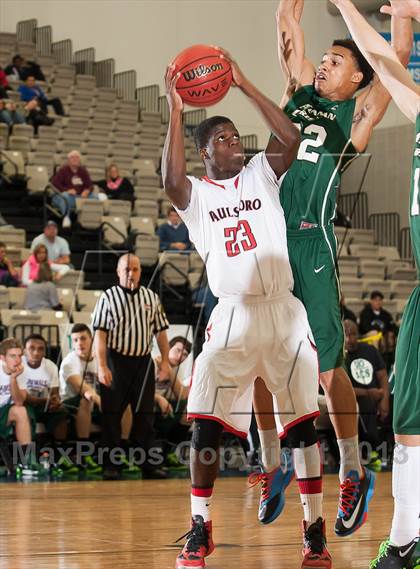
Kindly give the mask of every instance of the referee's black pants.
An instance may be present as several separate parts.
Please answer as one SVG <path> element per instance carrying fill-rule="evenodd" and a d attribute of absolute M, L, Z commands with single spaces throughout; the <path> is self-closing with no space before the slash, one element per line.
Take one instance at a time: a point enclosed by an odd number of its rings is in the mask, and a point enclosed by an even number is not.
<path fill-rule="evenodd" d="M 123 355 L 113 350 L 108 350 L 107 356 L 108 366 L 112 373 L 112 383 L 110 387 L 101 384 L 102 430 L 102 436 L 101 445 L 103 449 L 107 447 L 111 450 L 121 445 L 121 422 L 122 416 L 127 406 L 131 405 L 133 416 L 133 424 L 131 434 L 131 442 L 137 447 L 143 449 L 147 458 L 154 439 L 154 407 L 155 385 L 155 371 L 153 362 L 150 355 L 137 357 Z M 104 457 L 105 464 L 111 464 L 109 453 L 105 452 Z"/>

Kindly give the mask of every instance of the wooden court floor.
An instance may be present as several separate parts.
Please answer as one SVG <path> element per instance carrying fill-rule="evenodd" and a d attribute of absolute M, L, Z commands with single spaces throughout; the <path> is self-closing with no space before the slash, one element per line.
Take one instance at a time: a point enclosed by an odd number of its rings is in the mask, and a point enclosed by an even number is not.
<path fill-rule="evenodd" d="M 29 483 L 0 484 L 0 569 L 173 569 L 175 557 L 179 547 L 173 542 L 187 531 L 189 514 L 189 480 L 170 480 L 166 481 L 148 481 Z M 217 481 L 213 513 L 216 550 L 207 563 L 208 569 L 300 569 L 300 531 L 301 509 L 295 482 L 287 490 L 286 506 L 281 517 L 272 525 L 263 528 L 256 520 L 258 490 L 248 490 L 245 478 L 224 478 Z M 332 531 L 337 499 L 337 475 L 324 476 L 325 511 L 329 520 L 328 529 L 329 547 L 333 557 L 333 569 L 367 569 L 380 541 L 388 534 L 392 512 L 392 503 L 390 491 L 391 477 L 389 473 L 378 475 L 375 497 L 372 502 L 368 522 L 353 537 L 337 539 Z"/>

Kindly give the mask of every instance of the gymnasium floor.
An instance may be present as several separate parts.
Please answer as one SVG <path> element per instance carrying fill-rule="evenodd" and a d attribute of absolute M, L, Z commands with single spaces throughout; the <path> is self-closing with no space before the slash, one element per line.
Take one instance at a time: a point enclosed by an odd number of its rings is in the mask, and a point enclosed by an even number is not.
<path fill-rule="evenodd" d="M 1 515 L 0 548 L 0 569 L 173 569 L 178 546 L 173 543 L 188 530 L 189 504 L 189 480 L 176 479 L 164 481 L 147 481 L 28 483 L 0 484 Z M 301 509 L 295 482 L 288 489 L 285 511 L 272 526 L 261 527 L 256 520 L 258 491 L 247 489 L 245 478 L 224 478 L 217 481 L 213 513 L 216 550 L 207 563 L 208 569 L 300 569 L 300 531 Z M 333 569 L 368 569 L 370 561 L 377 551 L 379 543 L 388 533 L 392 511 L 391 489 L 391 474 L 378 474 L 376 494 L 371 504 L 369 519 L 365 526 L 351 538 L 337 539 L 332 532 L 337 502 L 337 475 L 324 476 L 325 509 L 329 522 L 328 527 L 329 547 L 333 557 Z"/>

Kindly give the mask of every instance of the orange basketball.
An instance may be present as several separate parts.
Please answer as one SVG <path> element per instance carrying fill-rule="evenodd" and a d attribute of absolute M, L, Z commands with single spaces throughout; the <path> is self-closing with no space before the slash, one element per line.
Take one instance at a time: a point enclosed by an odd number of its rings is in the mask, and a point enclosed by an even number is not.
<path fill-rule="evenodd" d="M 221 52 L 217 49 L 211 46 L 205 45 L 194 45 L 179 53 L 173 62 L 175 65 L 175 71 L 181 73 L 176 85 L 177 90 L 184 102 L 191 106 L 200 107 L 205 107 L 213 105 L 220 101 L 225 95 L 231 86 L 232 80 L 232 75 L 230 63 L 221 57 Z"/>

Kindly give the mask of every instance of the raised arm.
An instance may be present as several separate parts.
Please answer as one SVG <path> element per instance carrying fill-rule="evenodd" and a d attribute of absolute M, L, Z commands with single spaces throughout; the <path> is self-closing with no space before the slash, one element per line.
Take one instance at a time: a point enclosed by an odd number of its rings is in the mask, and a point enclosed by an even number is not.
<path fill-rule="evenodd" d="M 168 66 L 165 77 L 166 92 L 170 113 L 169 125 L 162 156 L 162 174 L 164 189 L 172 203 L 180 209 L 187 209 L 190 199 L 192 185 L 186 174 L 186 165 L 183 126 L 182 118 L 183 108 L 183 102 L 176 90 L 176 83 L 179 76 L 175 71 L 175 66 L 172 64 Z"/>
<path fill-rule="evenodd" d="M 286 103 L 287 101 L 300 86 L 312 84 L 315 72 L 315 69 L 311 62 L 305 58 L 305 46 L 303 30 L 300 24 L 300 21 L 303 9 L 303 0 L 281 0 L 276 13 L 277 31 L 277 40 L 278 56 L 280 65 L 287 83 L 286 92 L 282 100 L 282 104 Z"/>
<path fill-rule="evenodd" d="M 331 0 L 340 11 L 356 43 L 363 54 L 376 73 L 382 84 L 392 96 L 399 108 L 411 121 L 415 122 L 419 107 L 419 89 L 412 79 L 410 74 L 403 66 L 393 48 L 368 23 L 358 11 L 350 0 Z M 410 19 L 395 18 L 393 25 L 393 43 L 398 50 L 401 58 L 407 60 L 412 44 L 412 36 Z"/>
<path fill-rule="evenodd" d="M 232 58 L 228 52 L 220 48 L 223 55 L 231 64 L 234 84 L 248 97 L 259 112 L 264 120 L 272 135 L 265 150 L 268 162 L 278 178 L 287 170 L 296 157 L 300 142 L 300 135 L 298 130 L 276 103 L 271 100 L 258 90 L 244 75 L 237 64 Z"/>

